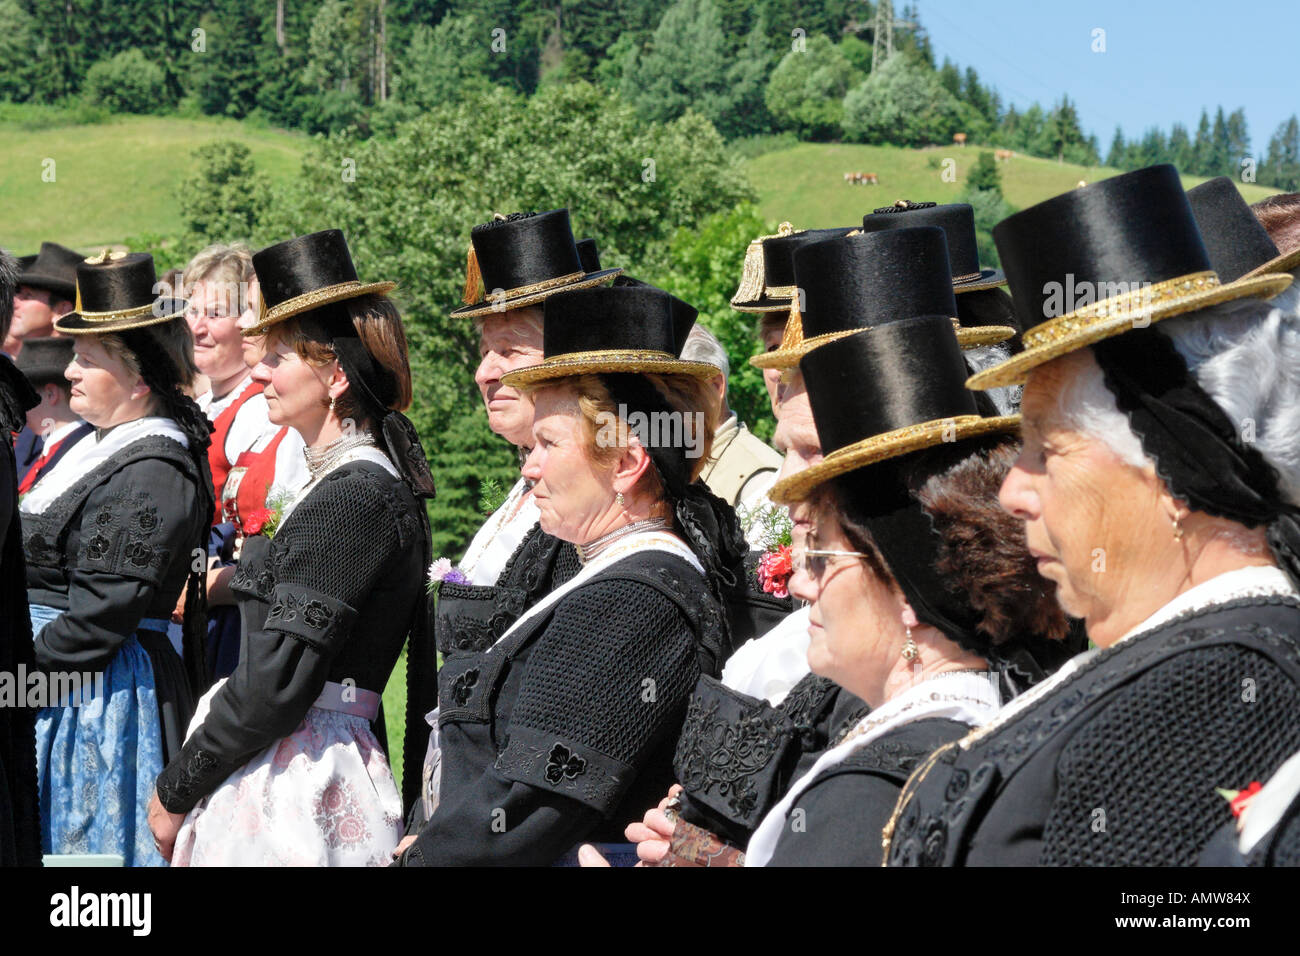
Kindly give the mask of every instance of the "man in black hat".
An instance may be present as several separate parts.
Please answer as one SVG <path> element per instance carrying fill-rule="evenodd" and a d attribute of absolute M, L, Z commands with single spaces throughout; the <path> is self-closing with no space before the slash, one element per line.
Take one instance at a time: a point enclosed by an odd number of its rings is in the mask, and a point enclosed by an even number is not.
<path fill-rule="evenodd" d="M 48 337 L 54 334 L 53 319 L 74 310 L 76 269 L 83 257 L 72 250 L 52 242 L 43 242 L 40 253 L 24 266 L 18 277 L 18 285 L 14 299 L 13 319 L 4 341 L 3 352 L 16 360 L 24 342 L 30 339 Z"/>
<path fill-rule="evenodd" d="M 0 672 L 12 675 L 36 671 L 26 587 L 26 575 L 17 497 L 17 476 L 10 436 L 22 422 L 25 411 L 38 401 L 29 386 L 7 357 L 0 356 Z M 39 866 L 41 855 L 35 749 L 35 708 L 3 705 L 0 709 L 0 866 Z M 7 332 L 13 313 L 13 296 L 18 277 L 18 265 L 4 250 L 0 250 L 0 335 Z"/>
<path fill-rule="evenodd" d="M 16 364 L 40 399 L 40 403 L 26 412 L 26 430 L 41 437 L 43 450 L 21 476 L 19 495 L 25 494 L 67 454 L 80 440 L 93 431 L 93 426 L 83 421 L 70 408 L 70 384 L 64 376 L 64 371 L 73 358 L 74 344 L 72 338 L 50 337 L 27 342 Z"/>

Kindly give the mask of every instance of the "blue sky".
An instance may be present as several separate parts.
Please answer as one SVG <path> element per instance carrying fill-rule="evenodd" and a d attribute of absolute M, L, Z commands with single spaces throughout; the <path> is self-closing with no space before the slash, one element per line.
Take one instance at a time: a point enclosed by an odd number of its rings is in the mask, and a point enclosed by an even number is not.
<path fill-rule="evenodd" d="M 1222 105 L 1226 113 L 1244 106 L 1254 155 L 1262 156 L 1276 127 L 1300 108 L 1300 4 L 1294 0 L 1239 0 L 1235 3 L 1161 0 L 1090 0 L 1085 4 L 1054 0 L 911 0 L 932 42 L 937 66 L 948 56 L 962 68 L 974 66 L 983 82 L 998 89 L 1005 105 L 1027 106 L 1036 100 L 1049 108 L 1064 92 L 1076 103 L 1085 132 L 1096 134 L 1104 158 L 1117 124 L 1130 140 L 1154 124 L 1167 131 L 1174 122 L 1182 122 L 1194 136 L 1201 109 Z M 1105 52 L 1093 52 L 1093 30 L 1105 30 Z M 897 17 L 908 0 L 894 0 Z"/>

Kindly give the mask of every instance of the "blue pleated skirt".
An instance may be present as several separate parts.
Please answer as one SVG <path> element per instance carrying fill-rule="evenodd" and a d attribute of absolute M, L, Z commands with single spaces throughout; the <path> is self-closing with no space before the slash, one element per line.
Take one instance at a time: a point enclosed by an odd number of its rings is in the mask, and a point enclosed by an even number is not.
<path fill-rule="evenodd" d="M 147 653 L 134 635 L 123 644 L 103 673 L 102 694 L 81 697 L 65 706 L 44 707 L 37 716 L 37 750 L 43 849 L 48 854 L 120 854 L 126 866 L 166 866 L 155 847 L 146 816 L 156 778 L 163 768 L 161 723 L 153 667 Z M 33 634 L 63 612 L 46 606 L 31 605 Z M 166 622 L 149 622 L 165 629 Z"/>

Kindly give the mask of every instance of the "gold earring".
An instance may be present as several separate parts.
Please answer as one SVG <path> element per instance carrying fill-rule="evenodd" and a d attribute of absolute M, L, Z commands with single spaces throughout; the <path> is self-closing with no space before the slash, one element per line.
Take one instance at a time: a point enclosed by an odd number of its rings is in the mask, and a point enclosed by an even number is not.
<path fill-rule="evenodd" d="M 329 404 L 329 409 L 332 413 L 335 409 L 336 401 L 336 397 L 331 397 Z"/>
<path fill-rule="evenodd" d="M 913 639 L 910 625 L 906 629 L 906 642 L 902 654 L 903 659 L 909 662 L 915 661 L 919 655 L 919 650 Z"/>
<path fill-rule="evenodd" d="M 1180 524 L 1180 518 L 1176 512 L 1172 520 L 1173 534 L 1174 541 L 1181 541 L 1184 535 L 1184 532 Z"/>
<path fill-rule="evenodd" d="M 616 501 L 617 505 L 621 508 L 625 506 L 625 500 L 624 496 L 622 492 L 618 492 L 616 495 Z"/>

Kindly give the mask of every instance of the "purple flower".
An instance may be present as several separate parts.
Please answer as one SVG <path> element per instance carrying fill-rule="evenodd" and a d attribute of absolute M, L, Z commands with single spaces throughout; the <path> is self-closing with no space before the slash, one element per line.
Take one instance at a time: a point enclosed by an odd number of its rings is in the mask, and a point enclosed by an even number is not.
<path fill-rule="evenodd" d="M 468 583 L 468 578 L 463 571 L 453 565 L 447 557 L 437 558 L 430 566 L 428 572 L 429 588 L 432 592 L 443 582 L 462 584 Z"/>

